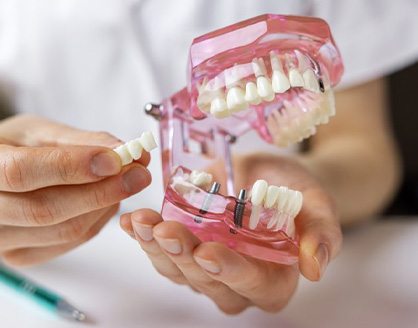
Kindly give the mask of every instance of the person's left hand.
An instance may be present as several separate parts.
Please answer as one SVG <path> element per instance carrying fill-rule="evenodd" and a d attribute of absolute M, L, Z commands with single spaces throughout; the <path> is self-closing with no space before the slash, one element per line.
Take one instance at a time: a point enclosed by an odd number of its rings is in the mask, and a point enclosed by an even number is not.
<path fill-rule="evenodd" d="M 296 220 L 296 228 L 300 238 L 299 266 L 287 266 L 260 260 L 240 254 L 219 243 L 213 242 L 202 242 L 183 225 L 173 221 L 163 221 L 159 213 L 144 208 L 121 216 L 121 226 L 131 237 L 137 240 L 158 272 L 175 283 L 188 285 L 196 291 L 204 294 L 213 300 L 222 311 L 229 314 L 239 313 L 251 305 L 270 312 L 278 312 L 288 303 L 296 288 L 300 272 L 308 279 L 315 281 L 321 278 L 329 261 L 336 256 L 341 246 L 342 237 L 337 215 L 331 198 L 311 174 L 297 162 L 290 159 L 268 155 L 255 155 L 240 158 L 235 171 L 240 179 L 237 186 L 247 186 L 256 179 L 266 179 L 270 184 L 285 185 L 303 192 L 304 198 L 303 207 Z"/>

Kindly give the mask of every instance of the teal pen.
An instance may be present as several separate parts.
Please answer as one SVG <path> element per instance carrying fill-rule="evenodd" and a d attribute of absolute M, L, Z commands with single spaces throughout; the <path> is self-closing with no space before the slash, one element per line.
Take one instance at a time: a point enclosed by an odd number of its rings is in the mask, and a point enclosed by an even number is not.
<path fill-rule="evenodd" d="M 34 283 L 17 273 L 0 264 L 0 282 L 2 282 L 6 285 L 27 296 L 30 297 L 38 303 L 62 317 L 73 320 L 82 321 L 86 319 L 86 315 L 82 312 L 67 302 L 66 300 L 52 292 Z"/>

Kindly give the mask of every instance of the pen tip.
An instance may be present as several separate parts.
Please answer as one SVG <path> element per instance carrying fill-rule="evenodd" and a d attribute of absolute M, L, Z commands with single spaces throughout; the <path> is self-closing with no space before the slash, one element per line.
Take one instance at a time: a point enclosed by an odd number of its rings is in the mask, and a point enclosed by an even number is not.
<path fill-rule="evenodd" d="M 72 313 L 73 318 L 78 321 L 84 321 L 86 319 L 86 315 L 82 312 L 78 310 L 74 310 Z"/>

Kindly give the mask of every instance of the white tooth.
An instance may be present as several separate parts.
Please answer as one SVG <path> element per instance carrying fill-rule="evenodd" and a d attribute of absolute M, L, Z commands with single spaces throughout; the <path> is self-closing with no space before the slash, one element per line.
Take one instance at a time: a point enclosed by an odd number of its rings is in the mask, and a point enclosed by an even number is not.
<path fill-rule="evenodd" d="M 140 138 L 138 138 L 128 142 L 126 145 L 128 150 L 130 154 L 134 160 L 138 160 L 141 156 L 142 155 L 143 147 L 139 139 Z"/>
<path fill-rule="evenodd" d="M 230 115 L 229 110 L 228 112 L 227 104 L 224 98 L 220 96 L 214 98 L 211 103 L 210 113 L 217 118 L 224 118 Z"/>
<path fill-rule="evenodd" d="M 279 187 L 272 185 L 268 187 L 266 197 L 265 195 L 264 207 L 267 208 L 272 208 L 275 204 L 278 198 L 280 190 Z"/>
<path fill-rule="evenodd" d="M 196 170 L 193 170 L 190 175 L 189 180 L 195 185 L 201 187 L 207 186 L 211 183 L 213 178 L 211 174 L 205 172 L 201 172 Z"/>
<path fill-rule="evenodd" d="M 276 213 L 272 216 L 267 225 L 267 229 L 270 229 L 274 227 L 277 223 L 278 218 L 279 216 L 279 214 L 276 210 Z"/>
<path fill-rule="evenodd" d="M 234 87 L 230 88 L 227 93 L 227 99 L 226 101 L 228 109 L 232 112 L 239 111 L 246 109 L 248 106 L 247 102 L 245 100 L 245 96 L 244 92 L 240 87 L 234 86 Z"/>
<path fill-rule="evenodd" d="M 258 94 L 256 84 L 253 82 L 249 82 L 246 84 L 245 101 L 253 105 L 257 105 L 260 104 L 261 100 L 261 99 Z"/>
<path fill-rule="evenodd" d="M 268 101 L 272 101 L 275 97 L 274 91 L 273 91 L 271 82 L 265 77 L 260 75 L 257 79 L 257 91 L 259 95 L 263 100 Z"/>
<path fill-rule="evenodd" d="M 295 236 L 295 222 L 294 217 L 293 219 L 289 219 L 287 224 L 286 233 L 289 237 L 294 238 Z"/>
<path fill-rule="evenodd" d="M 288 188 L 283 186 L 279 187 L 279 194 L 277 200 L 277 208 L 279 212 L 283 212 L 286 206 L 286 205 L 288 198 Z"/>
<path fill-rule="evenodd" d="M 144 131 L 139 139 L 138 139 L 142 145 L 143 148 L 148 152 L 149 152 L 157 147 L 156 141 L 155 141 L 154 137 L 151 132 L 147 131 L 145 133 Z"/>
<path fill-rule="evenodd" d="M 294 207 L 294 210 L 292 214 L 295 218 L 298 215 L 302 207 L 303 203 L 303 194 L 299 191 L 295 191 L 296 195 Z"/>
<path fill-rule="evenodd" d="M 123 166 L 129 164 L 133 161 L 133 159 L 126 145 L 126 144 L 122 145 L 121 145 L 114 149 L 114 150 L 119 156 L 121 160 Z"/>
<path fill-rule="evenodd" d="M 274 70 L 272 76 L 272 88 L 275 93 L 283 93 L 290 89 L 290 82 L 289 80 L 283 72 L 276 70 Z"/>
<path fill-rule="evenodd" d="M 293 68 L 289 70 L 289 77 L 290 85 L 293 87 L 304 87 L 304 81 L 302 76 L 298 69 L 294 68 Z"/>
<path fill-rule="evenodd" d="M 289 215 L 289 219 L 293 217 L 293 212 L 294 212 L 297 201 L 297 196 L 298 198 L 296 191 L 293 190 L 289 190 L 288 193 L 288 200 L 286 205 L 286 209 L 283 211 L 285 212 Z"/>
<path fill-rule="evenodd" d="M 263 206 L 259 205 L 254 206 L 253 204 L 249 222 L 249 228 L 252 230 L 254 230 L 257 226 L 260 220 L 260 214 L 262 207 Z"/>
<path fill-rule="evenodd" d="M 305 90 L 306 89 L 315 93 L 319 93 L 320 91 L 319 84 L 314 72 L 312 69 L 307 69 L 303 74 L 303 78 L 305 86 Z"/>
<path fill-rule="evenodd" d="M 328 111 L 328 113 L 330 117 L 335 116 L 336 112 L 336 110 L 335 99 L 334 94 L 332 90 L 329 90 L 327 93 L 327 98 L 329 106 Z"/>
<path fill-rule="evenodd" d="M 266 195 L 268 187 L 267 181 L 263 180 L 257 180 L 254 184 L 252 189 L 251 196 L 251 202 L 253 206 L 257 206 L 262 204 Z"/>

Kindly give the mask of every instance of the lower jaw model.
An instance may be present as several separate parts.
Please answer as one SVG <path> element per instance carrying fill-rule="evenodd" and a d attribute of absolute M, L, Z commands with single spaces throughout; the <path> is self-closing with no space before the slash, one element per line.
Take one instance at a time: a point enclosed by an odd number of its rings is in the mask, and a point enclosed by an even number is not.
<path fill-rule="evenodd" d="M 332 87 L 339 83 L 343 70 L 342 60 L 326 22 L 317 18 L 266 14 L 244 21 L 204 35 L 193 40 L 190 50 L 187 86 L 160 104 L 146 104 L 145 112 L 159 120 L 164 183 L 166 188 L 162 211 L 163 220 L 174 220 L 182 223 L 203 241 L 217 241 L 248 256 L 289 265 L 296 263 L 298 259 L 298 235 L 294 224 L 303 205 L 303 196 L 301 192 L 284 186 L 269 185 L 267 180 L 255 180 L 251 190 L 235 190 L 230 145 L 249 130 L 255 130 L 262 139 L 279 147 L 286 146 L 302 141 L 315 133 L 318 125 L 326 123 L 336 114 Z M 138 149 L 151 150 L 155 145 L 147 134 L 121 147 L 117 150 L 125 165 L 139 156 Z M 216 182 L 209 172 L 217 171 Z"/>

